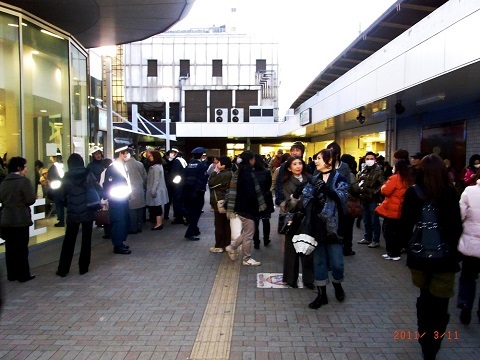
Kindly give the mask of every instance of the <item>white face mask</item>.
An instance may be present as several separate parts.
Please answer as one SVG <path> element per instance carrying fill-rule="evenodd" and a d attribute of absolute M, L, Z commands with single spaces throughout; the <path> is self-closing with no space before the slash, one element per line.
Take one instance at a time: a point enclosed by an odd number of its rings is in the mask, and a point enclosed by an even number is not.
<path fill-rule="evenodd" d="M 126 156 L 126 160 L 129 160 L 131 158 L 131 154 L 127 153 Z"/>
<path fill-rule="evenodd" d="M 480 164 L 475 164 L 474 167 L 478 169 L 480 168 Z"/>
<path fill-rule="evenodd" d="M 173 160 L 175 157 L 175 155 L 173 154 L 169 154 L 169 160 Z"/>
<path fill-rule="evenodd" d="M 239 164 L 243 161 L 242 160 L 239 156 L 236 161 L 237 164 Z"/>
<path fill-rule="evenodd" d="M 366 160 L 365 162 L 366 166 L 370 167 L 374 165 L 375 164 L 375 160 Z"/>

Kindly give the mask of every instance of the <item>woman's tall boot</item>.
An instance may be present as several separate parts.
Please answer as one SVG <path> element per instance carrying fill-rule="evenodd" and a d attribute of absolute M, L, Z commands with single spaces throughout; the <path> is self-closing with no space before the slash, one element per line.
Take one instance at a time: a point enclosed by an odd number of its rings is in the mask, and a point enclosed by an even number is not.
<path fill-rule="evenodd" d="M 342 287 L 341 283 L 338 283 L 334 282 L 332 283 L 335 291 L 335 295 L 336 299 L 340 302 L 344 301 L 345 297 L 345 293 Z"/>
<path fill-rule="evenodd" d="M 309 304 L 309 307 L 313 309 L 317 309 L 321 307 L 322 305 L 327 304 L 328 304 L 328 299 L 326 293 L 326 286 L 317 286 L 318 294 L 315 300 Z"/>

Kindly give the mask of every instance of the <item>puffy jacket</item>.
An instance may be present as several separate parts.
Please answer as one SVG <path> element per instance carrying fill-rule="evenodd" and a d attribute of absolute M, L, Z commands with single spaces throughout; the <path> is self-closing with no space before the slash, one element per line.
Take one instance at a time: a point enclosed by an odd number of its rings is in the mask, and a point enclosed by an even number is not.
<path fill-rule="evenodd" d="M 464 255 L 480 258 L 480 180 L 477 180 L 476 185 L 467 187 L 461 195 L 460 203 L 460 207 L 463 224 L 463 232 L 460 238 L 458 249 Z"/>
<path fill-rule="evenodd" d="M 67 222 L 75 222 L 77 223 L 93 221 L 95 218 L 95 211 L 89 210 L 87 207 L 87 197 L 86 195 L 88 186 L 93 186 L 99 194 L 99 196 L 102 196 L 102 188 L 101 188 L 92 172 L 88 169 L 83 167 L 80 167 L 71 169 L 64 175 L 62 188 L 63 192 L 63 200 L 67 208 Z"/>
<path fill-rule="evenodd" d="M 208 180 L 208 184 L 210 189 L 210 203 L 213 209 L 217 209 L 217 200 L 224 200 L 225 198 L 226 192 L 229 187 L 230 182 L 232 177 L 232 173 L 228 168 L 217 173 L 215 171 L 211 173 Z"/>
<path fill-rule="evenodd" d="M 358 175 L 358 181 L 351 186 L 351 194 L 358 198 L 364 203 L 380 202 L 381 199 L 380 192 L 381 187 L 385 181 L 384 175 L 382 170 L 379 165 L 375 163 L 374 165 L 369 167 L 365 166 Z"/>
<path fill-rule="evenodd" d="M 401 215 L 404 198 L 407 187 L 398 174 L 393 174 L 381 188 L 381 194 L 385 197 L 383 201 L 375 210 L 376 213 L 383 217 L 394 219 L 400 219 Z"/>

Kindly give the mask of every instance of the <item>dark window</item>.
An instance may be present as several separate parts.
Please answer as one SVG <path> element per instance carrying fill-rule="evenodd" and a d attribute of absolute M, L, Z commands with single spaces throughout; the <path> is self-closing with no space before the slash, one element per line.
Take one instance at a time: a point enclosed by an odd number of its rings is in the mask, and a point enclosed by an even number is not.
<path fill-rule="evenodd" d="M 266 60 L 264 59 L 257 59 L 256 62 L 256 72 L 266 71 Z"/>
<path fill-rule="evenodd" d="M 190 77 L 190 60 L 180 60 L 180 77 Z"/>
<path fill-rule="evenodd" d="M 212 60 L 212 77 L 222 77 L 222 60 Z"/>
<path fill-rule="evenodd" d="M 264 116 L 265 118 L 265 116 L 269 117 L 273 116 L 273 109 L 262 109 L 262 116 Z"/>
<path fill-rule="evenodd" d="M 250 109 L 250 117 L 260 117 L 261 115 L 261 109 L 257 108 L 259 109 Z"/>
<path fill-rule="evenodd" d="M 157 68 L 158 70 L 157 64 L 157 60 L 147 60 L 147 67 L 148 65 L 147 73 L 147 77 L 157 77 Z"/>

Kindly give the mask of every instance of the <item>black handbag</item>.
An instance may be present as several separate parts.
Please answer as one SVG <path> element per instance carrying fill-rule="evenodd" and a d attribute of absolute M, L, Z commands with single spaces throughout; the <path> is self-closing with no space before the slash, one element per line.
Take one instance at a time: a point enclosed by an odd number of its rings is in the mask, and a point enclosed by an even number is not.
<path fill-rule="evenodd" d="M 278 233 L 283 235 L 287 235 L 294 234 L 299 227 L 304 217 L 304 213 L 300 211 L 290 212 L 279 215 L 279 220 Z"/>

